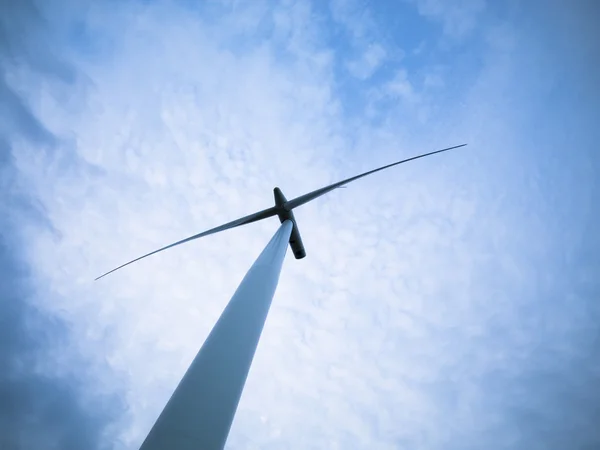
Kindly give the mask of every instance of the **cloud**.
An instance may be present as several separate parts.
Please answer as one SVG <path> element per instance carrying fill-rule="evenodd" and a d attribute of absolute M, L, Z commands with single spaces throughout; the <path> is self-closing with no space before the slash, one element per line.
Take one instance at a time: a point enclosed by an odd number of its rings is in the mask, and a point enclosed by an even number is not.
<path fill-rule="evenodd" d="M 385 34 L 378 25 L 369 7 L 352 0 L 335 0 L 329 3 L 329 10 L 334 27 L 330 32 L 339 36 L 334 42 L 334 46 L 337 50 L 337 54 L 344 62 L 343 64 L 351 76 L 361 81 L 367 80 L 385 64 L 398 62 L 404 57 L 404 52 L 400 47 L 391 44 L 389 40 L 384 38 Z M 342 33 L 336 33 L 339 27 Z"/>
<path fill-rule="evenodd" d="M 34 299 L 35 294 L 30 285 L 30 275 L 22 262 L 15 257 L 16 247 L 9 239 L 14 239 L 14 232 L 9 230 L 3 234 L 0 249 L 0 265 L 3 275 L 2 302 L 0 334 L 0 366 L 2 374 L 0 378 L 0 444 L 3 448 L 28 449 L 57 449 L 106 448 L 110 440 L 105 433 L 115 419 L 116 405 L 111 397 L 99 398 L 99 393 L 92 393 L 82 387 L 82 378 L 87 377 L 85 364 L 80 357 L 75 356 L 67 325 L 61 320 L 39 308 Z"/>
<path fill-rule="evenodd" d="M 1 185 L 1 203 L 0 268 L 2 272 L 2 284 L 0 307 L 0 442 L 1 448 L 52 449 L 108 448 L 110 440 L 105 433 L 109 432 L 121 416 L 122 405 L 114 396 L 114 388 L 95 384 L 98 375 L 104 367 L 90 362 L 72 340 L 69 324 L 54 312 L 45 308 L 44 301 L 54 297 L 55 293 L 39 287 L 35 281 L 21 249 L 26 246 L 23 227 L 40 232 L 46 230 L 47 222 L 44 212 L 36 201 L 28 196 L 13 165 L 10 149 L 6 144 L 1 153 L 8 157 L 0 163 Z"/>
<path fill-rule="evenodd" d="M 349 72 L 355 77 L 363 80 L 370 77 L 377 69 L 385 58 L 386 54 L 385 50 L 380 45 L 373 45 L 368 47 L 359 59 L 350 62 L 347 64 Z"/>
<path fill-rule="evenodd" d="M 250 264 L 277 228 L 277 221 L 261 222 L 157 255 L 93 284 L 92 278 L 124 261 L 170 242 L 270 205 L 272 188 L 278 184 L 289 198 L 344 177 L 431 148 L 468 141 L 468 148 L 370 177 L 296 211 L 308 255 L 304 261 L 286 260 L 278 289 L 228 441 L 228 448 L 584 448 L 600 441 L 594 426 L 598 399 L 591 388 L 599 377 L 595 341 L 599 312 L 594 301 L 598 293 L 594 202 L 598 191 L 593 176 L 598 163 L 582 120 L 565 128 L 558 125 L 565 115 L 540 115 L 545 87 L 520 69 L 540 54 L 533 44 L 540 40 L 516 19 L 465 41 L 477 61 L 457 55 L 444 71 L 444 84 L 425 88 L 427 76 L 441 69 L 426 46 L 422 66 L 394 64 L 392 77 L 370 81 L 397 94 L 395 99 L 372 104 L 379 121 L 346 116 L 340 86 L 338 50 L 328 40 L 330 25 L 310 3 L 272 7 L 217 4 L 207 8 L 179 4 L 126 2 L 112 7 L 96 4 L 59 22 L 77 22 L 94 52 L 70 45 L 63 50 L 85 76 L 75 77 L 66 96 L 59 86 L 36 77 L 17 79 L 24 87 L 20 100 L 56 140 L 54 151 L 42 154 L 33 141 L 11 138 L 12 167 L 27 195 L 44 210 L 45 228 L 27 216 L 9 215 L 22 236 L 21 258 L 26 262 L 40 308 L 70 326 L 66 341 L 88 356 L 94 377 L 84 388 L 117 385 L 128 411 L 111 436 L 125 449 L 139 445 Z M 429 114 L 419 117 L 401 96 L 412 95 Z M 562 152 L 573 131 L 578 131 L 577 151 Z M 102 434 L 91 434 L 90 445 L 113 444 Z M 10 131 L 19 137 L 23 129 L 11 124 Z M 387 46 L 370 35 L 373 45 Z"/>
<path fill-rule="evenodd" d="M 72 80 L 73 69 L 51 55 L 47 30 L 42 15 L 33 3 L 24 1 L 14 5 L 2 4 L 0 16 L 0 70 L 0 103 L 2 107 L 0 127 L 0 218 L 0 269 L 2 273 L 0 303 L 0 447 L 14 449 L 94 449 L 107 448 L 111 440 L 106 434 L 121 416 L 122 408 L 113 390 L 94 383 L 103 366 L 92 364 L 73 343 L 69 323 L 43 304 L 57 294 L 37 284 L 22 248 L 26 247 L 27 232 L 53 232 L 44 208 L 29 192 L 15 164 L 16 147 L 24 141 L 42 151 L 52 151 L 59 141 L 31 108 L 31 98 L 20 89 L 19 81 L 26 77 L 43 77 L 68 82 Z"/>
<path fill-rule="evenodd" d="M 418 100 L 417 96 L 412 85 L 408 79 L 408 75 L 406 70 L 399 70 L 394 78 L 389 82 L 387 84 L 384 89 L 385 89 L 388 95 L 390 95 L 399 97 L 405 101 L 412 103 Z"/>
<path fill-rule="evenodd" d="M 449 3 L 438 0 L 415 0 L 416 6 L 420 14 L 426 17 L 439 22 L 442 24 L 444 34 L 449 37 L 455 39 L 461 39 L 469 35 L 476 27 L 486 6 L 485 0 L 465 0 Z"/>
<path fill-rule="evenodd" d="M 376 26 L 374 22 L 369 8 L 353 0 L 333 0 L 329 5 L 332 16 L 334 21 L 342 25 L 349 34 L 352 40 L 356 43 L 369 39 L 373 33 Z"/>

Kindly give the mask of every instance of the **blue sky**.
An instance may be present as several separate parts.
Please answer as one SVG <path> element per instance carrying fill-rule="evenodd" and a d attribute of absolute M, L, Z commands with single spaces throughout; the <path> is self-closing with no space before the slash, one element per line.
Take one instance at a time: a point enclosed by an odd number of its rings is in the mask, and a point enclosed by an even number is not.
<path fill-rule="evenodd" d="M 424 0 L 370 3 L 347 0 L 325 2 L 209 1 L 200 6 L 185 1 L 29 2 L 0 6 L 0 184 L 1 213 L 0 448 L 137 449 L 250 264 L 278 227 L 274 219 L 206 238 L 146 260 L 94 283 L 93 278 L 122 262 L 176 240 L 271 205 L 274 185 L 290 198 L 329 183 L 414 154 L 468 141 L 467 147 L 369 177 L 296 210 L 308 257 L 298 262 L 289 254 L 226 448 L 458 448 L 594 448 L 600 445 L 599 347 L 600 277 L 598 116 L 600 51 L 596 27 L 599 11 L 594 1 L 509 2 Z"/>

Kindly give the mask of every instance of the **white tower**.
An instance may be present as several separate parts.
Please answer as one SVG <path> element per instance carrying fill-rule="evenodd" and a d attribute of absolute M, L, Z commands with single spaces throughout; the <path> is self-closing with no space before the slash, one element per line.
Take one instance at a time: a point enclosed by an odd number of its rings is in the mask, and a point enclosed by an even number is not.
<path fill-rule="evenodd" d="M 247 273 L 149 433 L 139 450 L 220 450 L 224 447 L 277 285 L 292 228 L 292 221 L 285 220 Z"/>

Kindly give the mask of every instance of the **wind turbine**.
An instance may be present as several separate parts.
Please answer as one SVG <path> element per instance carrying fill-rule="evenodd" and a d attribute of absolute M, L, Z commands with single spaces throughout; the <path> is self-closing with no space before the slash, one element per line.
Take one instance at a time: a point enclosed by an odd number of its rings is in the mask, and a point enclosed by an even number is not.
<path fill-rule="evenodd" d="M 398 161 L 321 188 L 288 201 L 279 188 L 274 188 L 275 205 L 271 207 L 186 238 L 141 256 L 101 275 L 96 280 L 139 260 L 184 243 L 209 235 L 275 216 L 280 219 L 280 227 L 247 273 L 144 441 L 140 450 L 167 450 L 223 449 L 226 441 L 277 284 L 288 242 L 296 260 L 304 258 L 306 253 L 294 215 L 293 209 L 360 178 L 397 165 L 468 145 L 461 144 Z"/>

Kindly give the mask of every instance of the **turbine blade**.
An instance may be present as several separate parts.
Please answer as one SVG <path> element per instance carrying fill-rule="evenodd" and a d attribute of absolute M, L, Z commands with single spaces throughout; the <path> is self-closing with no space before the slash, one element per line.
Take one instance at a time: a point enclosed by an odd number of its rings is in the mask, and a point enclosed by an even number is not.
<path fill-rule="evenodd" d="M 171 244 L 146 254 L 128 262 L 96 278 L 95 281 L 113 272 L 137 261 L 162 251 L 190 241 L 212 234 L 264 219 L 276 215 L 276 207 L 271 207 L 222 225 L 184 239 Z"/>
<path fill-rule="evenodd" d="M 399 161 L 355 176 L 316 190 L 293 199 L 285 203 L 285 207 L 290 210 L 313 200 L 333 190 L 358 179 L 382 170 L 404 163 L 421 158 L 465 146 L 468 144 L 462 144 L 455 146 L 423 154 Z"/>

